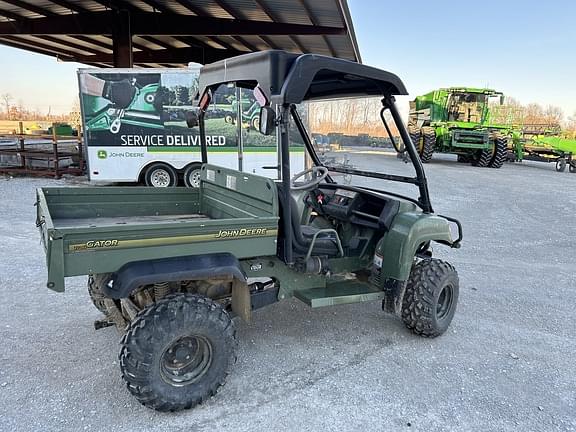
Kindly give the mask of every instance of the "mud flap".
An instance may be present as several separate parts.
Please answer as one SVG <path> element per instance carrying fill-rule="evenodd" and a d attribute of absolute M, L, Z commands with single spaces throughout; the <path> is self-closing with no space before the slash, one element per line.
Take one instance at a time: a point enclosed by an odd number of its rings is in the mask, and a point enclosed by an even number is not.
<path fill-rule="evenodd" d="M 407 281 L 399 281 L 394 279 L 388 278 L 384 283 L 384 287 L 385 297 L 382 301 L 382 310 L 388 313 L 395 314 L 393 315 L 401 316 L 402 306 L 404 295 L 405 294 Z"/>
<path fill-rule="evenodd" d="M 248 284 L 238 279 L 234 279 L 232 287 L 232 311 L 244 321 L 248 323 L 251 322 L 252 310 L 251 303 L 251 299 L 250 292 Z"/>

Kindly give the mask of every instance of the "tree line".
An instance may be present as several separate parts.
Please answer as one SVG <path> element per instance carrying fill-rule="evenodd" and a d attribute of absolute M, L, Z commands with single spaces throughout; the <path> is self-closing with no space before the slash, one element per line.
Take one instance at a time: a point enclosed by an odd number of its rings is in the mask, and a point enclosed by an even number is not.
<path fill-rule="evenodd" d="M 381 102 L 379 98 L 359 98 L 343 100 L 318 102 L 310 104 L 308 108 L 308 119 L 311 130 L 316 133 L 324 134 L 332 132 L 350 135 L 367 134 L 373 136 L 387 136 L 380 119 Z M 524 105 L 512 97 L 507 97 L 503 105 L 495 104 L 491 106 L 491 122 L 519 126 L 531 124 L 559 125 L 566 131 L 576 133 L 576 112 L 570 116 L 566 117 L 561 108 L 551 105 L 545 106 L 535 103 Z M 69 114 L 60 114 L 42 113 L 37 109 L 29 109 L 20 101 L 16 102 L 10 93 L 0 94 L 0 120 L 23 121 L 27 120 L 44 121 L 68 121 L 77 122 L 79 110 L 79 102 L 75 100 Z M 176 105 L 189 103 L 190 93 L 187 88 L 179 86 L 170 93 L 170 103 Z M 386 119 L 394 134 L 398 133 L 388 113 Z"/>
<path fill-rule="evenodd" d="M 381 107 L 380 98 L 364 98 L 311 103 L 309 109 L 309 124 L 312 131 L 316 133 L 326 134 L 330 132 L 342 133 L 348 135 L 367 134 L 373 136 L 387 136 L 379 115 Z M 565 117 L 561 108 L 551 105 L 545 106 L 535 103 L 524 105 L 512 97 L 507 97 L 502 106 L 497 103 L 490 106 L 491 118 L 492 123 L 502 124 L 519 127 L 532 124 L 555 126 L 560 125 L 564 131 L 576 133 L 576 112 L 571 116 Z M 397 135 L 397 130 L 393 127 L 393 123 L 387 114 L 387 122 L 391 127 L 393 133 Z"/>
<path fill-rule="evenodd" d="M 380 117 L 380 110 L 383 109 L 379 98 L 358 98 L 351 99 L 316 102 L 309 104 L 308 109 L 308 121 L 309 127 L 312 132 L 321 134 L 336 133 L 341 133 L 347 135 L 353 135 L 366 134 L 376 137 L 387 137 L 387 134 L 382 124 Z M 398 136 L 398 132 L 389 114 L 390 113 L 386 113 L 386 120 L 393 134 Z"/>
<path fill-rule="evenodd" d="M 491 119 L 493 123 L 523 126 L 523 125 L 538 124 L 553 126 L 558 124 L 563 130 L 572 132 L 576 131 L 576 112 L 571 116 L 566 117 L 563 111 L 560 107 L 552 105 L 543 106 L 536 103 L 532 103 L 524 105 L 512 97 L 506 97 L 503 105 L 495 104 L 491 106 Z"/>
<path fill-rule="evenodd" d="M 52 114 L 49 109 L 48 113 L 43 113 L 38 109 L 31 109 L 25 106 L 21 100 L 15 102 L 14 99 L 10 93 L 4 93 L 0 95 L 0 105 L 3 109 L 0 109 L 0 120 L 21 121 L 39 121 L 62 122 L 70 121 L 71 113 L 67 114 Z M 77 109 L 79 110 L 79 105 Z"/>

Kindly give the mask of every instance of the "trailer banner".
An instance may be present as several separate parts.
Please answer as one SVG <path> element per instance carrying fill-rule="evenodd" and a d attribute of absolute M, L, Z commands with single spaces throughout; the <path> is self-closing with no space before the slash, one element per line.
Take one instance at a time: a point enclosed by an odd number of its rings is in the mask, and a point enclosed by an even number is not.
<path fill-rule="evenodd" d="M 111 73 L 101 70 L 80 70 L 79 75 L 80 98 L 85 136 L 86 147 L 174 147 L 196 147 L 200 145 L 198 128 L 188 128 L 186 122 L 187 112 L 197 110 L 193 101 L 198 85 L 198 70 L 185 70 L 141 71 L 137 69 L 117 70 Z M 231 103 L 217 106 L 211 106 L 206 115 L 207 145 L 222 147 L 237 147 L 237 130 L 229 124 L 237 116 Z"/>

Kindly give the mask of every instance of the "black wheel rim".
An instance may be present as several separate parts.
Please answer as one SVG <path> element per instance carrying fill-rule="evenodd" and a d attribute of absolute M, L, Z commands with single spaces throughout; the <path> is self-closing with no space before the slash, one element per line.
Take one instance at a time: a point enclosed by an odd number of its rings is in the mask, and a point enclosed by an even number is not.
<path fill-rule="evenodd" d="M 199 336 L 185 336 L 176 340 L 166 348 L 161 357 L 160 362 L 161 375 L 164 381 L 173 386 L 184 386 L 198 381 L 209 369 L 212 363 L 212 346 L 208 340 Z"/>
<path fill-rule="evenodd" d="M 436 308 L 436 317 L 438 320 L 442 320 L 446 318 L 449 314 L 452 308 L 454 294 L 453 296 L 453 289 L 452 285 L 445 285 L 439 295 Z"/>

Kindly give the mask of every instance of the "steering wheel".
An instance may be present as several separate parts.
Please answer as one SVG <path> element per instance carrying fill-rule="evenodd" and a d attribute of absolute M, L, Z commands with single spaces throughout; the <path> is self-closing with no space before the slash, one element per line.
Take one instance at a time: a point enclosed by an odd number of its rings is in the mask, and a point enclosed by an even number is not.
<path fill-rule="evenodd" d="M 322 166 L 314 166 L 311 168 L 303 171 L 293 176 L 291 180 L 291 190 L 311 190 L 320 183 L 328 176 L 329 172 L 327 168 Z M 308 181 L 296 181 L 305 175 L 312 174 L 312 179 Z"/>

